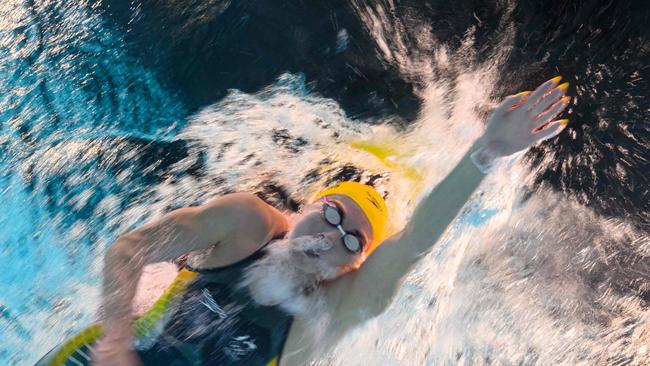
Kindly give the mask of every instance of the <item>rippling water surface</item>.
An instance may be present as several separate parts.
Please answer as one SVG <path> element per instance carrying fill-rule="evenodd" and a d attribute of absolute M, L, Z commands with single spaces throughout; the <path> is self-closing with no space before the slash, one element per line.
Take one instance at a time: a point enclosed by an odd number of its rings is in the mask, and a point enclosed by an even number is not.
<path fill-rule="evenodd" d="M 649 114 L 650 7 L 641 1 L 454 2 L 422 1 L 193 1 L 9 1 L 0 4 L 0 286 L 0 364 L 28 364 L 94 319 L 98 302 L 102 255 L 118 234 L 178 207 L 198 204 L 213 196 L 237 190 L 252 190 L 281 209 L 296 210 L 312 193 L 337 180 L 352 179 L 373 184 L 388 195 L 396 229 L 403 225 L 421 197 L 445 176 L 480 133 L 487 111 L 505 95 L 530 88 L 559 73 L 571 82 L 570 126 L 559 136 L 530 151 L 519 164 L 490 175 L 446 235 L 410 274 L 388 311 L 347 336 L 334 352 L 317 359 L 318 364 L 402 364 L 525 365 L 586 364 L 645 365 L 650 363 L 650 282 Z M 367 153 L 368 143 L 381 147 L 386 154 L 378 156 Z"/>

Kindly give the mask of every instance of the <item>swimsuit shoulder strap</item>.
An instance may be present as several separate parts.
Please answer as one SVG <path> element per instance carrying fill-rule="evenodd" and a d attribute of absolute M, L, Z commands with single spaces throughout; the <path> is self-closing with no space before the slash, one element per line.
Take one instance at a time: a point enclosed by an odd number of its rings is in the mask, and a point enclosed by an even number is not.
<path fill-rule="evenodd" d="M 283 238 L 286 236 L 286 232 L 277 235 L 254 252 L 250 255 L 240 260 L 228 265 L 211 268 L 201 268 L 201 269 L 190 267 L 186 262 L 182 263 L 182 267 L 194 272 L 202 274 L 209 274 L 217 272 L 221 272 L 225 270 L 229 270 L 235 267 L 245 267 L 264 256 L 264 251 L 267 246 L 272 242 Z"/>

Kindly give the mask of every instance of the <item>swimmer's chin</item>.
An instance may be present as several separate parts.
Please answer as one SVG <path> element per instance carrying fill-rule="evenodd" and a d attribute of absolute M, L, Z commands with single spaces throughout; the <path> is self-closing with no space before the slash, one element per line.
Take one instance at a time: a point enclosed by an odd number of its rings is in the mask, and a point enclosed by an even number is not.
<path fill-rule="evenodd" d="M 285 311 L 293 315 L 306 315 L 309 311 L 313 311 L 322 296 L 319 290 L 321 282 L 337 278 L 338 270 L 330 267 L 317 253 L 312 253 L 291 240 L 281 240 L 271 244 L 267 247 L 265 256 L 247 268 L 241 286 L 246 287 L 255 302 L 264 306 L 278 306 Z"/>

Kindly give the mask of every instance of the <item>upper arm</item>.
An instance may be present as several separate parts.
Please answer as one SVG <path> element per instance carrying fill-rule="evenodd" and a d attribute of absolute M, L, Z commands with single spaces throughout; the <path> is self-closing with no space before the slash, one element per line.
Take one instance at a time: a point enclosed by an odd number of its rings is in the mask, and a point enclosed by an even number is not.
<path fill-rule="evenodd" d="M 121 236 L 115 246 L 115 250 L 127 251 L 130 255 L 140 257 L 146 263 L 151 263 L 174 259 L 183 254 L 193 251 L 207 248 L 217 244 L 226 245 L 249 245 L 253 243 L 262 243 L 269 240 L 286 226 L 286 220 L 282 214 L 252 194 L 246 193 L 236 193 L 219 197 L 197 207 L 182 208 L 171 212 L 156 220 Z"/>
<path fill-rule="evenodd" d="M 338 297 L 337 318 L 348 318 L 350 323 L 357 323 L 381 313 L 392 301 L 404 277 L 418 260 L 427 253 L 444 233 L 483 178 L 482 174 L 472 163 L 467 153 L 455 168 L 419 203 L 404 230 L 384 241 L 363 264 L 358 271 L 343 276 L 340 283 L 333 287 L 345 287 L 344 295 Z"/>
<path fill-rule="evenodd" d="M 400 286 L 402 279 L 418 258 L 404 248 L 405 244 L 402 232 L 389 238 L 378 248 L 372 254 L 363 264 L 359 270 L 349 273 L 335 281 L 331 290 L 331 300 L 337 302 L 334 318 L 341 324 L 333 324 L 333 332 L 338 333 L 343 332 L 361 323 L 382 313 L 392 301 Z"/>

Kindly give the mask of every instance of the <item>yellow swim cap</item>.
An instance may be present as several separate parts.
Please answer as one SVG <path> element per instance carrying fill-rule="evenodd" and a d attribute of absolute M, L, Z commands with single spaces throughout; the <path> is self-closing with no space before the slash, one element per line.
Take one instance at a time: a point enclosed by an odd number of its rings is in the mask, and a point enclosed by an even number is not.
<path fill-rule="evenodd" d="M 340 182 L 317 194 L 316 199 L 326 196 L 336 194 L 347 196 L 353 200 L 361 209 L 365 214 L 369 221 L 372 227 L 373 240 L 366 250 L 367 256 L 378 247 L 382 242 L 387 234 L 388 216 L 388 210 L 385 201 L 377 191 L 373 187 L 363 184 L 355 182 Z"/>

